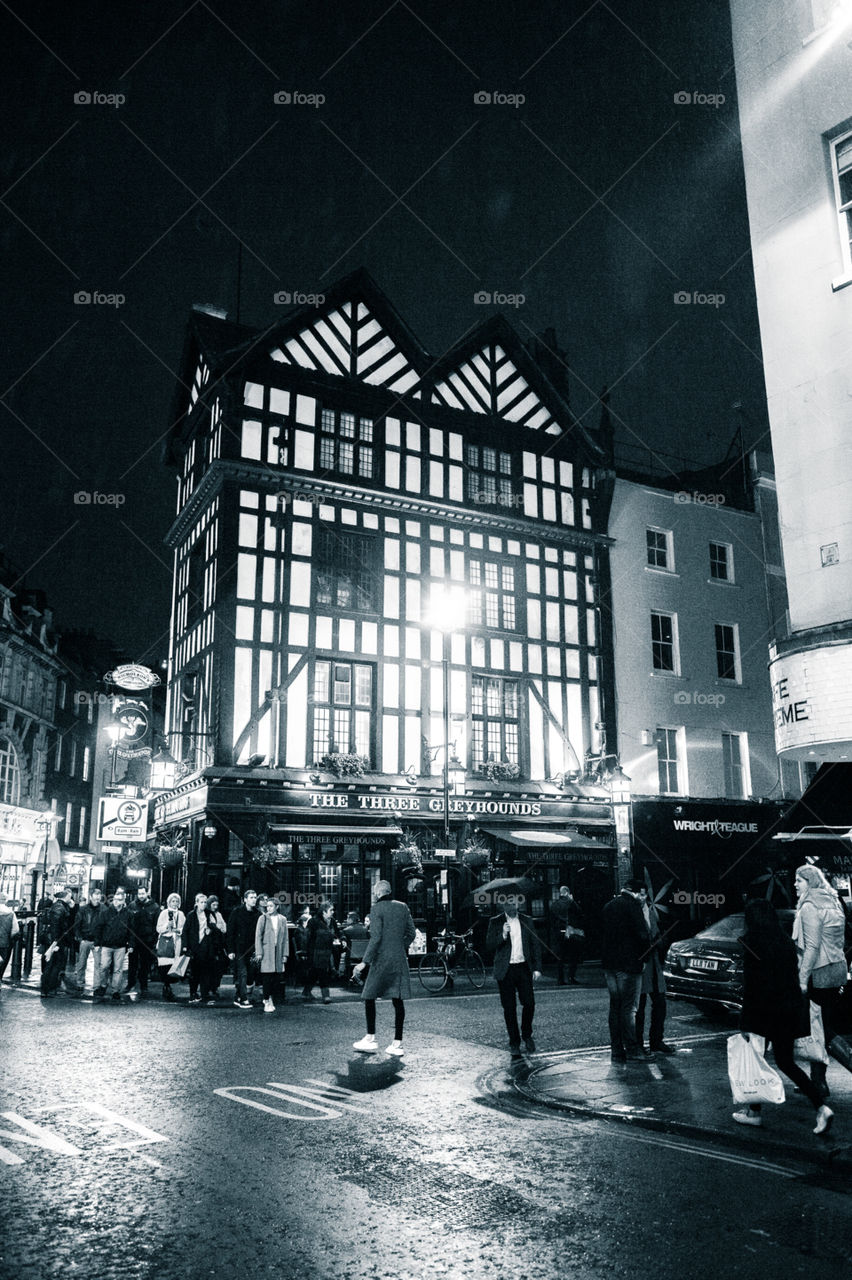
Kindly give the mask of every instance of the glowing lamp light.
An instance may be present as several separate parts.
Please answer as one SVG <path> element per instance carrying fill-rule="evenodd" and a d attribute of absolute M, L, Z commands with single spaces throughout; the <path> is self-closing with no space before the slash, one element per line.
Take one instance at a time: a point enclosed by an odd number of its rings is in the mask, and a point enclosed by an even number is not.
<path fill-rule="evenodd" d="M 436 584 L 431 588 L 427 618 L 427 624 L 436 630 L 447 633 L 463 628 L 466 620 L 467 608 L 467 592 L 463 586 L 456 584 Z"/>
<path fill-rule="evenodd" d="M 168 790 L 174 787 L 176 783 L 179 764 L 166 748 L 160 748 L 151 759 L 150 789 L 155 790 Z"/>
<path fill-rule="evenodd" d="M 625 774 L 620 765 L 616 765 L 610 772 L 607 779 L 613 804 L 630 804 L 631 795 L 630 778 Z"/>

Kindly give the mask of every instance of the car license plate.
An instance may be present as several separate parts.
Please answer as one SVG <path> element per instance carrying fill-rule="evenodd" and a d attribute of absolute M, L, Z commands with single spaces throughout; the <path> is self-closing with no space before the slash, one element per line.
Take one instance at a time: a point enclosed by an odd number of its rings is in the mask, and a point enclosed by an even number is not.
<path fill-rule="evenodd" d="M 716 971 L 719 966 L 719 961 L 714 959 L 694 958 L 690 958 L 688 962 L 688 967 L 708 971 Z"/>

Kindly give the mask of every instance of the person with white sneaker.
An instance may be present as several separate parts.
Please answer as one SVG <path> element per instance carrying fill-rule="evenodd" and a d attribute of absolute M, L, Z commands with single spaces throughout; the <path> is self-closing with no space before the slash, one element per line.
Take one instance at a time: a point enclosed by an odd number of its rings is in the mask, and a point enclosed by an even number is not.
<path fill-rule="evenodd" d="M 361 962 L 354 966 L 353 974 L 360 975 L 365 969 L 369 970 L 363 989 L 367 1034 L 352 1046 L 356 1051 L 369 1054 L 379 1052 L 376 1030 L 376 1000 L 380 997 L 392 999 L 395 1018 L 394 1039 L 385 1052 L 392 1056 L 401 1057 L 405 1054 L 402 1042 L 405 1016 L 404 1001 L 411 993 L 407 950 L 417 933 L 411 913 L 405 904 L 393 900 L 390 882 L 378 880 L 373 887 L 374 904 L 370 917 L 370 940 Z"/>
<path fill-rule="evenodd" d="M 774 909 L 767 899 L 753 899 L 746 904 L 745 913 L 746 932 L 743 938 L 743 1001 L 741 1017 L 741 1031 L 765 1037 L 767 1049 L 771 1041 L 776 1065 L 810 1101 L 816 1112 L 815 1135 L 827 1134 L 833 1120 L 833 1112 L 824 1104 L 822 1091 L 794 1061 L 794 1040 L 810 1034 L 810 1012 L 808 999 L 800 989 L 797 951 L 794 943 L 781 926 Z M 761 1104 L 750 1104 L 747 1108 L 735 1111 L 732 1118 L 739 1125 L 762 1126 Z"/>
<path fill-rule="evenodd" d="M 255 959 L 260 972 L 263 985 L 264 1013 L 275 1013 L 274 996 L 279 992 L 289 950 L 288 928 L 286 919 L 278 913 L 278 901 L 270 897 L 265 900 L 265 911 L 257 922 L 255 938 Z"/>

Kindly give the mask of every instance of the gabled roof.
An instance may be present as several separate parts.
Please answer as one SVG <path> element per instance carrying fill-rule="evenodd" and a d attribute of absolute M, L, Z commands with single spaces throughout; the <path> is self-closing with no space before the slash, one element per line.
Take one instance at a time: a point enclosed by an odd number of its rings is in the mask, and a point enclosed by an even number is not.
<path fill-rule="evenodd" d="M 556 436 L 569 434 L 579 438 L 593 454 L 601 455 L 600 445 L 576 422 L 567 402 L 529 353 L 517 333 L 503 316 L 497 314 L 486 321 L 447 353 L 433 368 L 429 378 L 431 403 L 465 411 L 495 416 L 533 431 Z"/>
<path fill-rule="evenodd" d="M 361 380 L 373 385 L 386 387 L 398 394 L 408 391 L 418 382 L 428 362 L 428 355 L 368 273 L 361 268 L 332 286 L 320 307 L 301 308 L 276 328 L 270 354 L 278 362 L 297 365 L 308 370 Z"/>

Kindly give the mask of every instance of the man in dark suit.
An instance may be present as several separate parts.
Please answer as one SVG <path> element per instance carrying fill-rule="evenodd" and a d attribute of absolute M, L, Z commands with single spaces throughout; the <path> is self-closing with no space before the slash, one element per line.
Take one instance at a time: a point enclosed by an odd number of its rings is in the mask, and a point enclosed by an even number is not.
<path fill-rule="evenodd" d="M 645 1061 L 637 1040 L 635 1019 L 639 1000 L 643 969 L 651 948 L 650 933 L 642 911 L 641 896 L 644 885 L 641 879 L 627 879 L 624 889 L 603 908 L 602 966 L 610 997 L 609 1024 L 612 1060 L 616 1062 Z"/>
<path fill-rule="evenodd" d="M 537 1051 L 533 1036 L 533 1021 L 535 1005 L 533 984 L 541 975 L 541 946 L 532 918 L 519 912 L 519 903 L 524 901 L 523 895 L 505 894 L 502 912 L 490 919 L 486 940 L 486 948 L 494 957 L 493 971 L 498 984 L 512 1057 L 521 1057 L 521 1037 L 529 1053 Z M 521 1026 L 519 1030 L 515 998 L 520 1001 L 522 1012 Z"/>

